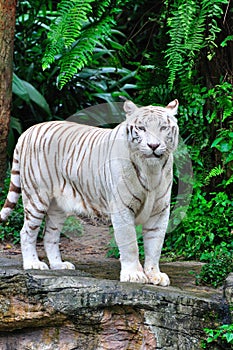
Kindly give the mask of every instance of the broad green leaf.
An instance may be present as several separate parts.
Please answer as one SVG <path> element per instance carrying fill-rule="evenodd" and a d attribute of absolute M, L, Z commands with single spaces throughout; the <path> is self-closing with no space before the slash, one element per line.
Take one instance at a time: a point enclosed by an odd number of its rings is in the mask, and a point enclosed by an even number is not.
<path fill-rule="evenodd" d="M 217 147 L 215 146 L 217 145 L 224 139 L 221 137 L 217 137 L 219 138 L 216 138 L 213 142 L 211 146 L 211 148 L 213 147 Z"/>
<path fill-rule="evenodd" d="M 132 73 L 127 69 L 125 68 L 121 68 L 119 69 L 115 67 L 105 67 L 98 69 L 98 72 L 100 72 L 104 74 L 105 73 L 117 73 L 128 74 Z"/>
<path fill-rule="evenodd" d="M 22 126 L 19 119 L 15 118 L 16 117 L 11 117 L 10 122 L 10 126 L 13 130 L 14 128 L 20 135 L 22 132 Z"/>
<path fill-rule="evenodd" d="M 30 98 L 23 82 L 14 72 L 13 76 L 12 91 L 16 95 L 21 98 L 28 103 L 30 102 Z"/>
<path fill-rule="evenodd" d="M 19 119 L 16 118 L 11 116 L 10 121 L 10 128 L 8 138 L 8 144 L 7 151 L 9 156 L 11 156 L 13 153 L 16 142 L 14 132 L 15 129 L 20 135 L 22 132 L 22 127 Z"/>
<path fill-rule="evenodd" d="M 233 151 L 230 155 L 229 153 L 229 157 L 228 155 L 225 161 L 226 164 L 232 161 L 233 161 Z"/>
<path fill-rule="evenodd" d="M 229 343 L 233 344 L 233 332 L 231 333 L 227 333 L 225 336 L 226 339 L 228 343 Z"/>
<path fill-rule="evenodd" d="M 221 143 L 219 149 L 221 152 L 229 152 L 231 149 L 231 145 L 229 143 L 225 142 L 223 143 Z"/>
<path fill-rule="evenodd" d="M 131 89 L 137 89 L 137 85 L 135 84 L 125 84 L 122 88 L 122 90 Z"/>
<path fill-rule="evenodd" d="M 113 49 L 123 50 L 124 46 L 119 43 L 110 39 L 108 39 L 108 43 L 110 44 Z"/>
<path fill-rule="evenodd" d="M 49 115 L 51 115 L 50 109 L 48 104 L 47 102 L 41 93 L 36 89 L 29 83 L 25 81 L 23 81 L 25 88 L 31 100 L 34 102 L 41 108 Z"/>
<path fill-rule="evenodd" d="M 14 73 L 13 76 L 12 92 L 22 99 L 27 103 L 30 103 L 30 100 L 37 104 L 40 108 L 41 108 L 49 115 L 51 115 L 50 109 L 48 104 L 47 102 L 41 93 L 34 87 L 29 83 L 21 79 Z"/>

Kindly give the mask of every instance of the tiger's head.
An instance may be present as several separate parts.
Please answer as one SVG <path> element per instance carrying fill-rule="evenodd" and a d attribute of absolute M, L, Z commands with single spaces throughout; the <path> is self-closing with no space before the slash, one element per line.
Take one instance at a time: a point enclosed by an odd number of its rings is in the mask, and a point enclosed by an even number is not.
<path fill-rule="evenodd" d="M 152 106 L 138 107 L 131 101 L 126 101 L 124 104 L 124 110 L 126 113 L 127 135 L 132 151 L 139 152 L 144 155 L 145 158 L 152 159 L 159 159 L 167 155 L 175 150 L 178 144 L 178 135 L 179 131 L 175 115 L 177 114 L 178 104 L 179 104 L 177 99 L 169 103 L 166 107 Z"/>

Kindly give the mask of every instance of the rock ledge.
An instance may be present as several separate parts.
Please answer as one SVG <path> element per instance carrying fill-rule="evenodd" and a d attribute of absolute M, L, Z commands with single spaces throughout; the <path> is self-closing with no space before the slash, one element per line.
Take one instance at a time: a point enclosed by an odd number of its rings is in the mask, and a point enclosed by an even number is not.
<path fill-rule="evenodd" d="M 232 322 L 229 305 L 233 302 L 233 274 L 228 277 L 224 291 L 214 291 L 210 292 L 183 290 L 177 287 L 164 288 L 155 286 L 127 283 L 121 283 L 115 280 L 93 278 L 85 273 L 78 271 L 22 271 L 18 265 L 12 266 L 12 260 L 1 259 L 0 282 L 0 350 L 24 350 L 28 349 L 37 350 L 102 350 L 109 349 L 124 350 L 150 350 L 154 349 L 173 350 L 177 349 L 186 350 L 200 350 L 200 341 L 204 337 L 203 328 L 215 327 L 219 324 Z"/>

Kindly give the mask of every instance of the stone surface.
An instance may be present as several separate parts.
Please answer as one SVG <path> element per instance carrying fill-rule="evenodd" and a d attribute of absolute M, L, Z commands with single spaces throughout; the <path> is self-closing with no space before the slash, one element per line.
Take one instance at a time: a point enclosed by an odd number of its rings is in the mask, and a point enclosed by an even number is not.
<path fill-rule="evenodd" d="M 224 289 L 224 296 L 226 300 L 227 304 L 231 306 L 230 308 L 232 320 L 233 323 L 233 273 L 230 273 L 225 282 Z"/>
<path fill-rule="evenodd" d="M 22 271 L 19 262 L 13 259 L 0 259 L 0 350 L 7 350 L 93 350 L 153 350 L 158 349 L 169 350 L 200 350 L 200 342 L 203 337 L 203 327 L 212 328 L 222 323 L 230 321 L 230 312 L 221 290 L 200 289 L 188 288 L 184 290 L 176 286 L 166 288 L 147 285 L 128 283 L 121 283 L 116 280 L 95 278 L 82 271 Z M 178 270 L 182 268 L 182 264 L 175 264 L 173 281 Z M 223 293 L 229 297 L 228 285 Z M 171 270 L 172 264 L 166 267 Z"/>

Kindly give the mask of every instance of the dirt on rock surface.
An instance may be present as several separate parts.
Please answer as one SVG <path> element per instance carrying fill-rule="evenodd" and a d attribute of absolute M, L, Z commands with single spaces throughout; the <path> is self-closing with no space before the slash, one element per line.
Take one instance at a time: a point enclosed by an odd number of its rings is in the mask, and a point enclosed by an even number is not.
<path fill-rule="evenodd" d="M 92 223 L 86 222 L 82 222 L 83 227 L 82 232 L 72 232 L 61 236 L 60 248 L 63 259 L 71 262 L 75 264 L 77 270 L 80 270 L 95 278 L 104 279 L 119 280 L 120 270 L 120 264 L 119 259 L 107 256 L 109 249 L 109 244 L 112 238 L 111 234 L 109 232 L 109 226 L 105 224 Z M 190 261 L 176 261 L 174 262 L 161 262 L 160 265 L 161 270 L 169 275 L 172 287 L 177 287 L 183 290 L 198 292 L 202 294 L 208 293 L 215 294 L 222 293 L 222 289 L 213 289 L 206 286 L 196 286 L 195 279 L 195 275 L 199 273 L 203 264 L 198 262 Z M 14 245 L 11 243 L 5 242 L 0 244 L 0 257 L 16 260 L 22 263 L 20 244 Z M 47 261 L 42 241 L 38 241 L 37 245 L 37 249 L 40 259 Z"/>

